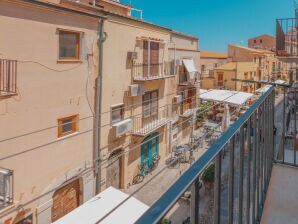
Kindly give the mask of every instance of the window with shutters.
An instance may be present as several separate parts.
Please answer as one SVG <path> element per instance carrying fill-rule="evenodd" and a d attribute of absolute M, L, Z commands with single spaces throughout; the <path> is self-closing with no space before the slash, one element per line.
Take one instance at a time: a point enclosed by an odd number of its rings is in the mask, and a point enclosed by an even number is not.
<path fill-rule="evenodd" d="M 144 75 L 147 76 L 158 76 L 160 71 L 161 64 L 159 62 L 159 44 L 158 42 L 148 41 L 144 41 L 143 44 L 143 57 Z"/>
<path fill-rule="evenodd" d="M 143 95 L 143 104 L 142 102 L 143 108 L 143 118 L 147 118 L 152 116 L 156 116 L 158 113 L 158 91 L 156 90 L 154 91 L 148 92 Z"/>
<path fill-rule="evenodd" d="M 75 115 L 67 117 L 58 119 L 58 137 L 62 137 L 73 133 L 78 131 L 78 127 L 79 115 Z"/>
<path fill-rule="evenodd" d="M 0 169 L 0 210 L 8 206 L 8 205 L 12 204 L 13 200 L 13 191 L 12 193 L 13 187 L 12 179 L 13 177 L 13 171 L 7 169 L 1 168 Z"/>
<path fill-rule="evenodd" d="M 224 85 L 223 74 L 224 73 L 217 73 L 218 77 L 217 84 L 219 86 L 223 86 Z"/>

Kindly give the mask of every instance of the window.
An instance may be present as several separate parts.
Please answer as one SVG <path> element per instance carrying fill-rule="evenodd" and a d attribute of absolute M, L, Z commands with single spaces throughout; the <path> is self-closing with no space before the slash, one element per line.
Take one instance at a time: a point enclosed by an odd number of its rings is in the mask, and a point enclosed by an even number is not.
<path fill-rule="evenodd" d="M 255 41 L 254 39 L 254 43 L 257 43 L 256 39 Z"/>
<path fill-rule="evenodd" d="M 12 180 L 13 176 L 13 171 L 7 169 L 1 168 L 0 169 L 0 209 L 5 207 L 9 205 L 13 202 L 12 194 L 13 186 Z"/>
<path fill-rule="evenodd" d="M 124 106 L 123 104 L 121 105 L 112 107 L 111 112 L 111 123 L 116 123 L 121 121 L 122 119 L 123 121 L 124 111 Z"/>
<path fill-rule="evenodd" d="M 263 43 L 262 39 L 260 39 L 260 43 Z"/>
<path fill-rule="evenodd" d="M 68 31 L 65 31 L 59 30 L 59 60 L 79 60 L 80 58 L 80 33 Z"/>
<path fill-rule="evenodd" d="M 76 115 L 68 117 L 58 119 L 58 137 L 62 137 L 78 131 L 78 123 L 79 115 Z"/>
<path fill-rule="evenodd" d="M 214 68 L 217 68 L 218 67 L 218 63 L 214 63 Z"/>
<path fill-rule="evenodd" d="M 275 69 L 275 62 L 272 62 L 272 70 L 274 73 Z"/>
<path fill-rule="evenodd" d="M 157 115 L 158 111 L 158 91 L 156 90 L 154 91 L 145 93 L 143 96 L 143 118 L 146 118 Z"/>

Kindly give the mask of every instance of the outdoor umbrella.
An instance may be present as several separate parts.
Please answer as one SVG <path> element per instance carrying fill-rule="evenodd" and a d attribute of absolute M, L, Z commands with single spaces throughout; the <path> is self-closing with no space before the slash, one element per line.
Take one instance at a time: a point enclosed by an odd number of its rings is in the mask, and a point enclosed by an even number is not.
<path fill-rule="evenodd" d="M 230 124 L 230 118 L 231 120 L 229 109 L 229 105 L 227 104 L 225 104 L 225 108 L 223 117 L 222 121 L 221 130 L 223 132 L 227 130 L 229 128 Z"/>

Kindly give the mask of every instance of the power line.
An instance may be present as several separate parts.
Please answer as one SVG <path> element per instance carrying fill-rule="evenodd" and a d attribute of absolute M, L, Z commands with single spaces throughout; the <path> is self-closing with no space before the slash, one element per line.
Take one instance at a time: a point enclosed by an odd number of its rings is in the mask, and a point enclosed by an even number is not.
<path fill-rule="evenodd" d="M 48 127 L 30 132 L 22 134 L 4 139 L 0 139 L 0 143 L 3 142 L 11 140 L 29 135 L 38 133 L 44 131 L 54 128 L 60 127 L 60 125 L 54 125 L 49 127 Z M 143 101 L 140 103 L 136 103 L 125 107 L 123 108 L 133 107 L 137 105 L 144 104 L 142 103 L 152 102 L 155 100 L 160 100 L 168 96 L 173 95 L 178 93 L 178 94 L 183 92 L 185 91 L 179 91 L 181 92 L 176 92 L 169 94 L 160 98 L 151 99 L 149 100 Z M 93 115 L 84 118 L 78 119 L 74 121 L 67 122 L 64 124 L 70 124 L 75 123 L 79 121 L 94 117 Z M 111 110 L 107 111 L 100 114 L 102 115 L 106 113 L 110 113 L 115 110 Z M 128 117 L 128 118 L 132 118 L 131 117 L 140 115 L 142 114 L 139 114 Z M 187 90 L 196 89 L 195 87 L 194 88 L 190 88 Z M 206 91 L 205 93 L 199 94 L 201 95 L 207 93 Z M 187 98 L 182 101 L 184 101 L 190 98 Z M 170 104 L 165 105 L 166 106 Z M 210 91 L 212 91 L 211 89 Z M 119 108 L 118 110 L 120 110 Z M 106 124 L 105 126 L 107 126 Z"/>
<path fill-rule="evenodd" d="M 15 208 L 8 210 L 0 215 L 0 218 L 3 218 L 11 213 L 19 210 L 39 199 L 63 187 L 76 180 L 77 180 L 86 174 L 92 171 L 96 171 L 99 166 L 100 165 L 96 165 L 93 167 L 87 168 L 80 172 L 77 176 L 72 178 L 68 180 L 62 184 L 28 201 L 15 207 Z M 126 201 L 126 199 L 118 204 L 116 207 L 103 217 L 96 223 L 98 223 L 107 217 L 116 209 L 124 203 L 130 198 L 133 196 L 158 176 L 168 168 L 170 167 L 177 162 L 179 158 L 176 158 L 158 172 L 150 179 L 139 188 L 132 193 L 128 198 Z M 214 132 L 215 131 L 211 131 L 207 133 Z M 145 143 L 142 143 L 138 145 L 141 145 Z"/>

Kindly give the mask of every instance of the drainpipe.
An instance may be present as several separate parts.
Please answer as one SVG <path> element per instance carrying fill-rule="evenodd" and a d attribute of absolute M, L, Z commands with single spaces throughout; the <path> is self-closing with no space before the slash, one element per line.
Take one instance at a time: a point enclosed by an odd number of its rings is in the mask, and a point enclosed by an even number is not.
<path fill-rule="evenodd" d="M 96 82 L 96 103 L 95 118 L 94 139 L 95 157 L 96 161 L 95 164 L 97 169 L 95 169 L 97 174 L 96 181 L 96 194 L 100 193 L 101 189 L 101 160 L 100 156 L 101 156 L 100 150 L 101 132 L 101 115 L 102 107 L 101 109 L 102 95 L 102 79 L 103 73 L 102 75 L 103 55 L 103 43 L 104 43 L 106 39 L 106 35 L 104 32 L 104 23 L 107 18 L 108 17 L 104 17 L 99 21 L 99 25 L 98 36 L 99 37 L 98 44 L 99 51 L 98 72 L 98 76 Z"/>

